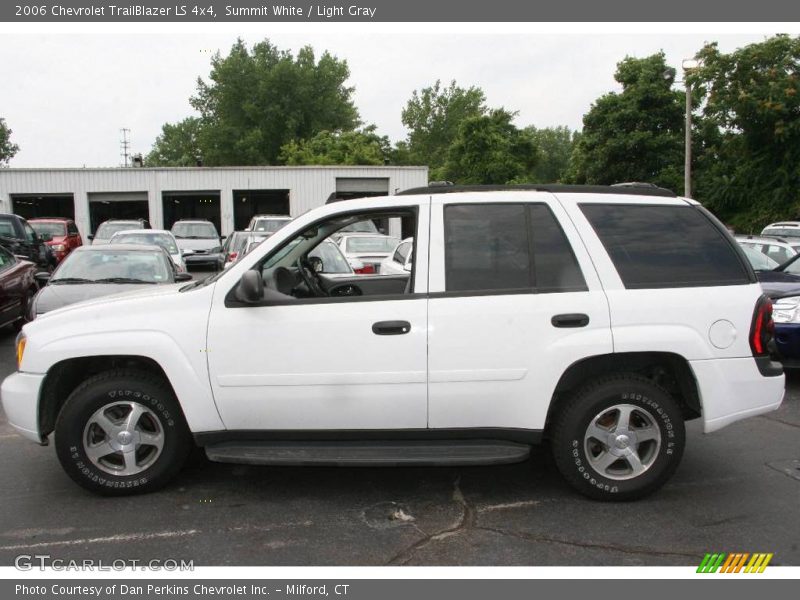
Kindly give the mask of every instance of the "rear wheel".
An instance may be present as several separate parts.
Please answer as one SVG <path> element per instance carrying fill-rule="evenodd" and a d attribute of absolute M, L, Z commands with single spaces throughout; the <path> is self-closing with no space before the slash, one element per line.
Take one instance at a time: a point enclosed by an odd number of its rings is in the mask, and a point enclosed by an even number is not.
<path fill-rule="evenodd" d="M 174 394 L 167 384 L 147 373 L 128 370 L 114 370 L 97 375 L 84 382 L 69 396 L 59 414 L 55 428 L 55 444 L 58 457 L 65 471 L 80 485 L 96 493 L 107 495 L 124 495 L 154 491 L 164 485 L 179 472 L 192 447 L 191 437 Z"/>
<path fill-rule="evenodd" d="M 646 496 L 661 487 L 673 474 L 681 459 L 685 443 L 684 423 L 680 407 L 666 390 L 646 378 L 633 374 L 622 374 L 596 380 L 585 386 L 559 411 L 554 420 L 552 446 L 555 461 L 561 473 L 574 488 L 586 496 L 602 500 L 629 500 Z"/>

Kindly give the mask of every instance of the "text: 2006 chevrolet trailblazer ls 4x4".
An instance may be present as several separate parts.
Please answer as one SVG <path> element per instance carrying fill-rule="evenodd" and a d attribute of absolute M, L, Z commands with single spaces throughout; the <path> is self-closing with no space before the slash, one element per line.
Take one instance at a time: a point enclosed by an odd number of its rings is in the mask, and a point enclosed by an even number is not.
<path fill-rule="evenodd" d="M 771 308 L 741 250 L 721 224 L 697 203 L 657 188 L 530 186 L 500 189 L 451 187 L 414 189 L 396 196 L 339 202 L 311 211 L 286 225 L 231 268 L 200 283 L 171 286 L 83 303 L 55 311 L 26 325 L 17 342 L 18 370 L 2 383 L 2 401 L 9 420 L 24 436 L 43 444 L 53 432 L 58 459 L 74 481 L 98 493 L 121 494 L 154 490 L 168 482 L 180 469 L 193 444 L 200 444 L 213 461 L 273 465 L 463 465 L 509 463 L 526 459 L 531 445 L 546 440 L 565 479 L 580 492 L 598 499 L 631 499 L 654 491 L 674 473 L 685 447 L 684 421 L 699 417 L 706 433 L 779 407 L 785 390 L 781 365 L 770 361 Z M 341 229 L 370 218 L 414 240 L 411 272 L 381 276 L 330 272 L 312 249 Z"/>

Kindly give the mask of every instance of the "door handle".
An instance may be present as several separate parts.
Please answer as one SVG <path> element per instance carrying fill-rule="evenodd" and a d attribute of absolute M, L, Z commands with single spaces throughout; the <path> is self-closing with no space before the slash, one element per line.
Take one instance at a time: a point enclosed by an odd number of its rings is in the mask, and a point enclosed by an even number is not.
<path fill-rule="evenodd" d="M 590 320 L 588 315 L 580 313 L 573 313 L 569 314 L 563 314 L 552 316 L 551 323 L 554 327 L 563 328 L 577 328 L 584 327 L 589 324 Z"/>
<path fill-rule="evenodd" d="M 409 333 L 411 329 L 410 322 L 397 320 L 398 321 L 385 321 L 377 322 L 372 325 L 372 331 L 377 335 L 400 335 Z"/>

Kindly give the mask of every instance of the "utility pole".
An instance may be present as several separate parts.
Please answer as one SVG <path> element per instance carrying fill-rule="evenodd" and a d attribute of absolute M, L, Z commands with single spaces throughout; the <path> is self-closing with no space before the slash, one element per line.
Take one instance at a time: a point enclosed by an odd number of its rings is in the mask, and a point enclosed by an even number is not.
<path fill-rule="evenodd" d="M 120 131 L 121 135 L 120 146 L 120 156 L 123 157 L 123 167 L 128 167 L 130 143 L 128 137 L 129 132 L 130 134 L 130 129 L 126 128 L 121 128 Z"/>
<path fill-rule="evenodd" d="M 685 151 L 684 174 L 684 195 L 688 198 L 692 198 L 691 177 L 691 161 L 692 156 L 691 138 L 692 116 L 691 84 L 687 76 L 685 79 Z"/>

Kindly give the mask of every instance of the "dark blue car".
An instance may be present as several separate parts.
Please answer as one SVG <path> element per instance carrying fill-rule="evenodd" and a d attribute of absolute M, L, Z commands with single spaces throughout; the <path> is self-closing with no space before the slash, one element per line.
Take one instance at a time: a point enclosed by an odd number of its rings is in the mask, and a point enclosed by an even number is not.
<path fill-rule="evenodd" d="M 774 339 L 784 367 L 789 368 L 800 368 L 800 253 L 784 263 L 779 265 L 770 260 L 768 264 L 763 261 L 764 255 L 758 256 L 746 250 L 744 251 L 753 266 L 760 283 L 764 291 L 773 301 L 773 318 L 775 325 L 775 332 Z"/>

